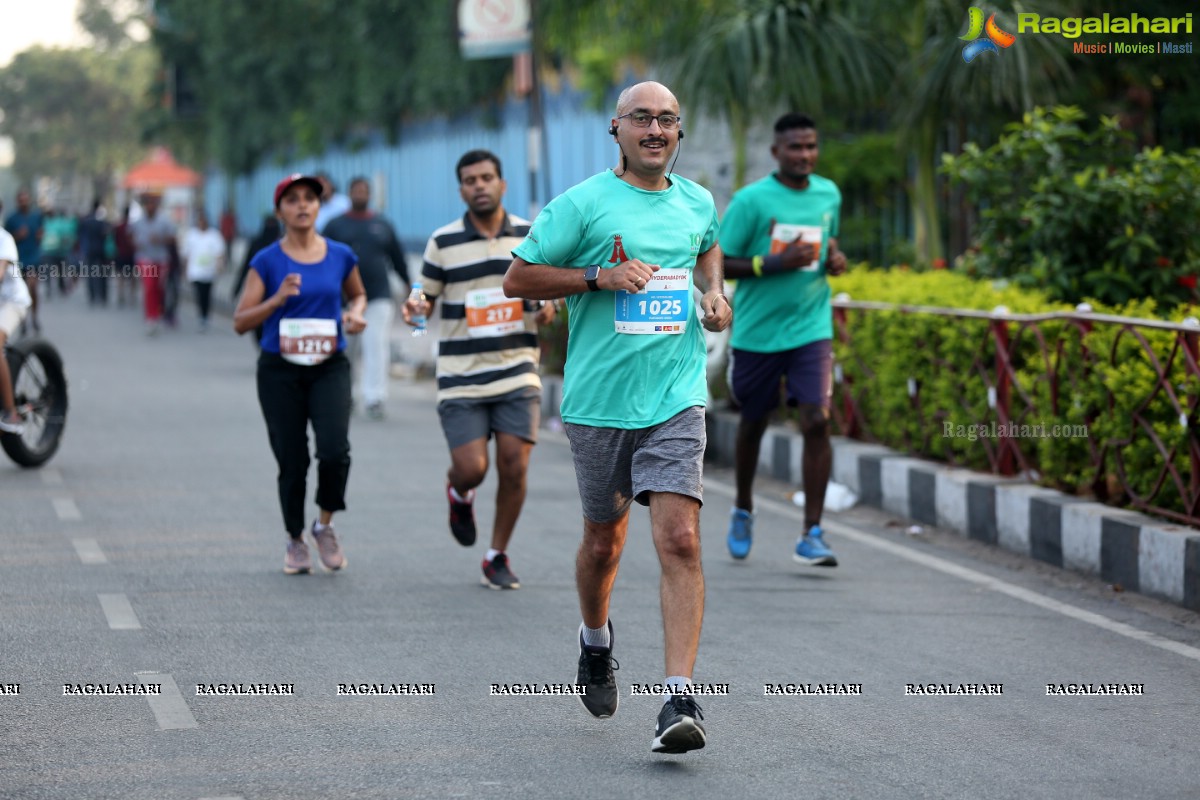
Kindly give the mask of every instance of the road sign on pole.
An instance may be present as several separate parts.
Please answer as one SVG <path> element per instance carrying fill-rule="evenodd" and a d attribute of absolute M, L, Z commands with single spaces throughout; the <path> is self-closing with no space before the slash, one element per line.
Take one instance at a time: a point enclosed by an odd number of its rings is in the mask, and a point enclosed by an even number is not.
<path fill-rule="evenodd" d="M 458 22 L 460 49 L 464 59 L 477 59 L 503 57 L 529 50 L 531 43 L 531 16 L 529 0 L 460 0 L 458 7 Z"/>

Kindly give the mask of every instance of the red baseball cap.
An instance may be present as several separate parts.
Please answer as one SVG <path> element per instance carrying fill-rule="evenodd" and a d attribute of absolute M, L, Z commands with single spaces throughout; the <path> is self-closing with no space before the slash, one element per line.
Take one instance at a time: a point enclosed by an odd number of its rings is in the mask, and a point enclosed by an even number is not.
<path fill-rule="evenodd" d="M 298 183 L 303 183 L 309 186 L 318 198 L 323 194 L 324 188 L 320 181 L 315 177 L 298 173 L 294 173 L 282 179 L 277 185 L 274 192 L 274 205 L 277 210 L 282 197 L 287 190 L 292 186 Z"/>

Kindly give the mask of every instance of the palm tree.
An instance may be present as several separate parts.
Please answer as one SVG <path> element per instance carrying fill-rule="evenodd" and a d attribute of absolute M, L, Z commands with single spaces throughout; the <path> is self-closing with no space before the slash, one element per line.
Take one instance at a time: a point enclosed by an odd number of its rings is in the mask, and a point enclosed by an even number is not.
<path fill-rule="evenodd" d="M 747 136 L 751 123 L 767 118 L 784 106 L 818 113 L 833 101 L 841 104 L 847 96 L 870 98 L 879 84 L 878 77 L 886 68 L 881 51 L 869 42 L 852 17 L 836 11 L 834 2 L 790 0 L 743 0 L 711 10 L 702 21 L 700 35 L 678 54 L 665 54 L 663 68 L 697 111 L 726 119 L 734 142 L 734 189 L 745 183 Z"/>
<path fill-rule="evenodd" d="M 1038 103 L 1051 103 L 1057 86 L 1070 76 L 1065 57 L 1064 40 L 1051 36 L 1019 36 L 1014 45 L 994 54 L 985 53 L 967 64 L 962 55 L 968 19 L 967 8 L 958 0 L 926 0 L 916 4 L 894 0 L 875 0 L 875 36 L 893 48 L 899 68 L 887 99 L 914 173 L 911 190 L 914 242 L 918 256 L 930 262 L 944 255 L 938 204 L 936 173 L 940 138 L 947 130 L 964 131 L 972 121 L 993 121 L 997 112 L 1025 112 Z M 1012 2 L 994 16 L 1002 31 L 1015 32 L 1015 13 L 1024 9 L 1020 2 Z M 1051 2 L 1038 4 L 1039 13 L 1055 15 Z"/>

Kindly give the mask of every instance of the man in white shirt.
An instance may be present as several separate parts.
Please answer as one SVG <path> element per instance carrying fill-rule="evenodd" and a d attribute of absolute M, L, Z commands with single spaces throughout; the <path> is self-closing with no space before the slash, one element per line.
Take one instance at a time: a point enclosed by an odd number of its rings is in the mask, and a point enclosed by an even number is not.
<path fill-rule="evenodd" d="M 3 352 L 9 338 L 14 335 L 25 316 L 32 302 L 20 269 L 15 239 L 6 231 L 0 228 L 0 431 L 19 435 L 24 429 L 23 420 L 15 406 L 12 378 Z"/>
<path fill-rule="evenodd" d="M 196 226 L 188 231 L 184 238 L 181 255 L 186 264 L 186 277 L 192 284 L 197 304 L 200 321 L 200 329 L 203 333 L 208 328 L 212 286 L 216 277 L 223 267 L 226 249 L 225 242 L 219 231 L 209 226 L 206 212 L 202 208 L 196 211 Z"/>

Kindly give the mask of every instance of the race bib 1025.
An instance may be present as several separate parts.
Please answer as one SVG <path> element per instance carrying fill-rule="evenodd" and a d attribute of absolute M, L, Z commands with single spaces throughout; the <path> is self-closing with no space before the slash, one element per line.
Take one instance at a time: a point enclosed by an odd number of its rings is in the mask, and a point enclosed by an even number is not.
<path fill-rule="evenodd" d="M 692 312 L 691 285 L 691 272 L 685 269 L 665 270 L 655 272 L 642 291 L 635 293 L 617 292 L 615 299 L 615 329 L 617 333 L 638 334 L 679 334 L 684 332 Z"/>

